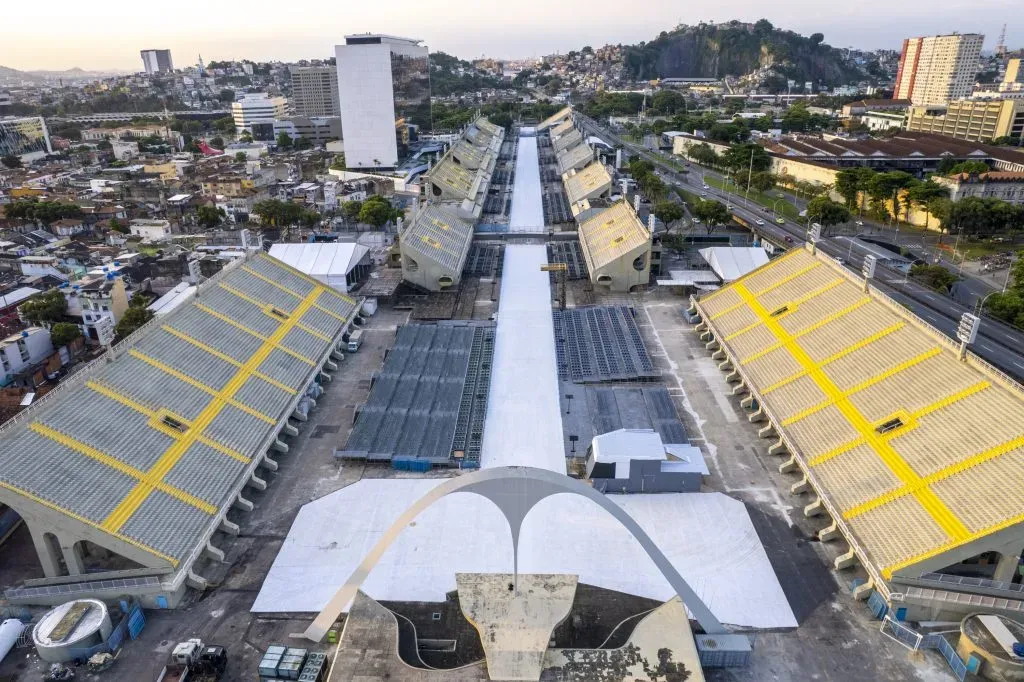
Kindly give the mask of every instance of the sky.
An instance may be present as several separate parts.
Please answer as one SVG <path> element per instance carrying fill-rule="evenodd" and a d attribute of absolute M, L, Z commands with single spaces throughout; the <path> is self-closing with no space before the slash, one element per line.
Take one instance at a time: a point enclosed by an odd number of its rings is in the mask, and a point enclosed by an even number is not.
<path fill-rule="evenodd" d="M 713 3 L 688 3 L 669 0 L 517 0 L 513 2 L 481 2 L 477 0 L 304 0 L 291 11 L 278 0 L 249 0 L 243 3 L 185 0 L 170 3 L 129 0 L 48 0 L 43 19 L 38 4 L 21 0 L 5 0 L 2 15 L 5 25 L 0 46 L 0 65 L 23 70 L 62 70 L 67 68 L 141 70 L 140 48 L 170 48 L 176 68 L 195 63 L 200 53 L 205 61 L 242 58 L 260 61 L 328 58 L 346 33 L 376 32 L 422 38 L 432 51 L 445 51 L 466 59 L 487 56 L 503 58 L 530 57 L 611 43 L 632 43 L 650 39 L 681 22 L 769 19 L 776 26 L 806 34 L 822 32 L 827 43 L 837 47 L 898 49 L 904 37 L 957 31 L 985 33 L 985 49 L 993 50 L 1004 21 L 1010 23 L 1006 43 L 1012 48 L 1024 45 L 1024 24 L 1018 0 L 860 0 L 846 3 L 817 0 L 788 0 L 784 4 L 749 0 L 717 0 Z"/>

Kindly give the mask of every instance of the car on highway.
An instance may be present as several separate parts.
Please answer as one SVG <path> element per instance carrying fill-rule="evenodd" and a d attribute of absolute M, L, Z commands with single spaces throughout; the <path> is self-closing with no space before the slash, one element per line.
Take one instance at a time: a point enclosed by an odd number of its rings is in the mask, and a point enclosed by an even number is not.
<path fill-rule="evenodd" d="M 775 222 L 778 224 L 785 224 L 785 219 L 782 217 L 777 217 L 776 219 L 775 217 Z"/>
<path fill-rule="evenodd" d="M 794 239 L 790 236 L 786 235 L 784 238 L 787 244 L 792 244 L 794 243 Z"/>
<path fill-rule="evenodd" d="M 859 227 L 863 227 L 864 226 L 864 222 L 861 220 L 857 220 L 856 222 L 855 220 L 855 225 Z"/>
<path fill-rule="evenodd" d="M 705 190 L 709 190 L 709 186 L 707 184 L 703 184 L 702 189 Z"/>
<path fill-rule="evenodd" d="M 755 220 L 756 224 L 760 226 L 764 226 L 765 225 L 765 221 L 762 219 L 759 218 Z"/>
<path fill-rule="evenodd" d="M 727 204 L 727 210 L 729 211 L 733 211 L 734 209 L 733 205 L 729 204 Z"/>

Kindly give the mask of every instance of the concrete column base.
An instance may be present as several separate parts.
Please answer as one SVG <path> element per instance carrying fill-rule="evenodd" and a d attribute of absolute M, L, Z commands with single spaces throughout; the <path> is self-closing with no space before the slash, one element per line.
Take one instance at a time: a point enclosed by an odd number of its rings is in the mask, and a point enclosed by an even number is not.
<path fill-rule="evenodd" d="M 770 438 L 777 435 L 776 431 L 773 425 L 769 423 L 769 424 L 759 429 L 758 434 L 759 438 Z"/>
<path fill-rule="evenodd" d="M 820 515 L 824 512 L 824 506 L 820 498 L 819 498 L 805 507 L 804 510 L 805 517 L 809 518 Z"/>
<path fill-rule="evenodd" d="M 787 474 L 793 471 L 798 469 L 798 464 L 796 460 L 795 456 L 790 456 L 790 458 L 781 464 L 780 464 L 778 468 L 779 472 L 783 474 Z"/>
<path fill-rule="evenodd" d="M 240 495 L 234 500 L 233 506 L 244 511 L 251 512 L 254 508 L 254 504 L 250 501 L 246 499 Z"/>
<path fill-rule="evenodd" d="M 873 580 L 869 579 L 868 581 L 858 586 L 854 589 L 852 594 L 854 599 L 860 601 L 868 600 L 874 588 Z"/>
<path fill-rule="evenodd" d="M 748 395 L 747 397 L 741 400 L 740 404 L 742 408 L 748 409 L 751 407 L 755 399 L 752 395 Z"/>
<path fill-rule="evenodd" d="M 206 579 L 190 570 L 187 575 L 185 582 L 191 588 L 201 591 L 205 591 L 209 584 Z"/>
<path fill-rule="evenodd" d="M 327 360 L 324 364 L 323 369 L 330 372 L 334 372 L 338 371 L 338 365 L 331 360 Z"/>
<path fill-rule="evenodd" d="M 726 359 L 718 365 L 718 369 L 724 372 L 731 371 L 731 374 L 727 376 L 727 382 L 732 377 L 738 377 L 738 372 L 734 371 L 732 364 L 730 360 Z"/>
<path fill-rule="evenodd" d="M 719 348 L 719 345 L 717 341 L 712 338 L 711 342 L 706 343 L 705 346 L 707 350 L 715 350 Z"/>
<path fill-rule="evenodd" d="M 226 519 L 222 519 L 220 523 L 219 530 L 229 535 L 238 536 L 240 532 L 240 527 L 236 524 Z"/>
<path fill-rule="evenodd" d="M 796 483 L 791 486 L 791 494 L 801 494 L 807 491 L 811 487 L 806 477 L 803 477 L 800 481 Z"/>
<path fill-rule="evenodd" d="M 332 375 L 325 371 L 320 371 L 320 379 L 322 384 L 326 384 L 331 383 L 333 379 Z"/>
<path fill-rule="evenodd" d="M 265 455 L 260 465 L 269 470 L 274 472 L 278 471 L 279 467 L 279 463 L 275 460 Z"/>
<path fill-rule="evenodd" d="M 289 450 L 289 446 L 279 439 L 275 439 L 275 440 L 271 447 L 275 450 L 282 453 L 287 453 Z"/>
<path fill-rule="evenodd" d="M 308 420 L 308 416 L 302 414 L 296 410 L 290 416 L 290 418 L 294 419 L 301 422 L 305 422 Z"/>
<path fill-rule="evenodd" d="M 220 549 L 214 546 L 208 542 L 205 547 L 204 551 L 207 555 L 216 560 L 223 563 L 225 560 L 225 553 Z"/>
<path fill-rule="evenodd" d="M 747 386 L 740 379 L 740 383 L 735 386 L 732 391 L 732 395 L 738 395 L 744 393 L 748 391 Z"/>
<path fill-rule="evenodd" d="M 765 414 L 763 408 L 759 407 L 756 411 L 747 416 L 751 423 L 756 423 L 761 421 L 765 419 Z"/>
<path fill-rule="evenodd" d="M 1011 582 L 1018 568 L 1021 548 L 1017 547 L 1001 553 L 1001 556 L 998 562 L 992 579 L 998 581 Z"/>
<path fill-rule="evenodd" d="M 838 557 L 834 561 L 834 568 L 837 570 L 841 570 L 852 567 L 857 564 L 857 556 L 852 548 L 848 552 Z"/>
<path fill-rule="evenodd" d="M 829 542 L 839 538 L 841 534 L 838 528 L 837 522 L 833 521 L 833 523 L 825 528 L 821 529 L 818 533 L 818 537 L 821 542 Z"/>
<path fill-rule="evenodd" d="M 719 348 L 711 355 L 711 359 L 715 361 L 721 361 L 726 359 L 726 355 L 724 351 Z"/>
<path fill-rule="evenodd" d="M 771 455 L 782 455 L 786 454 L 787 450 L 784 442 L 781 438 L 777 442 L 768 447 L 768 453 Z"/>
<path fill-rule="evenodd" d="M 252 475 L 246 483 L 246 485 L 255 489 L 262 491 L 266 490 L 267 486 L 267 482 L 264 480 L 254 475 Z"/>
<path fill-rule="evenodd" d="M 283 434 L 292 437 L 298 436 L 299 432 L 297 428 L 293 424 L 287 423 L 282 427 L 281 434 Z"/>

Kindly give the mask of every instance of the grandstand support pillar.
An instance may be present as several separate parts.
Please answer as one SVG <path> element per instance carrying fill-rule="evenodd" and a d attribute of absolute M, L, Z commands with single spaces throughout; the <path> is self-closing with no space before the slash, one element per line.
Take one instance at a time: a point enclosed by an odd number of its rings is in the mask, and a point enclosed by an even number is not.
<path fill-rule="evenodd" d="M 838 523 L 834 520 L 832 524 L 822 529 L 818 533 L 818 537 L 821 542 L 829 542 L 838 538 L 841 534 L 838 528 Z"/>
<path fill-rule="evenodd" d="M 204 551 L 208 556 L 222 563 L 225 563 L 225 555 L 224 551 L 216 547 L 207 541 Z"/>
<path fill-rule="evenodd" d="M 853 590 L 852 595 L 855 600 L 863 601 L 868 599 L 874 589 L 874 584 L 873 579 L 869 578 L 866 582 L 859 585 Z"/>
<path fill-rule="evenodd" d="M 779 465 L 778 469 L 780 473 L 785 474 L 789 473 L 797 469 L 798 465 L 795 456 L 791 456 L 788 460 L 783 463 Z"/>
<path fill-rule="evenodd" d="M 318 374 L 322 383 L 330 383 L 333 379 L 332 375 L 326 371 L 322 371 Z"/>
<path fill-rule="evenodd" d="M 742 381 L 738 371 L 734 369 L 731 364 L 726 368 L 732 370 L 725 378 L 726 382 L 730 384 L 740 382 Z"/>
<path fill-rule="evenodd" d="M 706 350 L 716 350 L 719 346 L 718 342 L 712 337 L 711 341 L 705 344 Z"/>
<path fill-rule="evenodd" d="M 245 484 L 257 490 L 264 491 L 267 487 L 267 482 L 253 474 Z"/>
<path fill-rule="evenodd" d="M 713 333 L 709 330 L 705 330 L 700 332 L 700 339 L 706 343 L 714 340 Z"/>
<path fill-rule="evenodd" d="M 283 434 L 292 437 L 296 437 L 299 433 L 297 427 L 287 422 L 281 429 L 281 434 Z"/>
<path fill-rule="evenodd" d="M 340 361 L 344 359 L 342 352 L 337 349 L 331 352 L 330 356 L 333 360 Z"/>
<path fill-rule="evenodd" d="M 277 461 L 265 455 L 262 460 L 260 464 L 262 466 L 270 471 L 278 472 L 279 466 Z"/>
<path fill-rule="evenodd" d="M 857 559 L 855 551 L 851 548 L 844 554 L 838 557 L 834 561 L 834 566 L 835 570 L 841 570 L 852 567 L 857 563 Z"/>
<path fill-rule="evenodd" d="M 766 418 L 763 408 L 759 407 L 756 411 L 747 416 L 751 423 L 756 423 L 762 421 Z"/>
<path fill-rule="evenodd" d="M 290 416 L 291 418 L 301 422 L 305 422 L 308 420 L 308 416 L 301 413 L 296 409 Z"/>
<path fill-rule="evenodd" d="M 1012 581 L 1018 567 L 1020 558 L 1020 547 L 1018 546 L 1014 549 L 1005 550 L 1000 553 L 1000 558 L 996 566 L 995 572 L 993 576 L 993 580 L 1007 582 Z"/>
<path fill-rule="evenodd" d="M 770 423 L 759 430 L 758 434 L 760 438 L 769 438 L 773 436 L 777 435 L 774 425 Z"/>
<path fill-rule="evenodd" d="M 65 545 L 63 541 L 61 543 L 61 550 L 69 576 L 82 575 L 86 573 L 79 543 L 73 541 L 69 544 Z"/>
<path fill-rule="evenodd" d="M 728 382 L 735 377 L 738 378 L 738 373 L 733 368 L 731 361 L 727 358 L 718 365 L 718 369 L 724 372 L 729 371 L 731 373 L 727 375 L 726 380 Z"/>
<path fill-rule="evenodd" d="M 724 351 L 719 348 L 712 353 L 711 359 L 717 361 L 726 360 L 726 355 Z"/>
<path fill-rule="evenodd" d="M 188 586 L 199 591 L 205 591 L 209 585 L 208 581 L 203 577 L 195 573 L 191 570 L 189 570 L 185 581 Z"/>
<path fill-rule="evenodd" d="M 43 570 L 45 577 L 52 578 L 61 576 L 62 572 L 60 565 L 60 560 L 52 543 L 48 542 L 44 533 L 38 531 L 30 524 L 30 534 Z"/>
<path fill-rule="evenodd" d="M 820 498 L 815 498 L 814 502 L 804 507 L 804 516 L 810 518 L 821 514 L 824 513 L 824 506 Z"/>
<path fill-rule="evenodd" d="M 768 453 L 771 455 L 781 455 L 786 454 L 787 450 L 784 441 L 780 438 L 779 440 L 768 448 Z"/>
<path fill-rule="evenodd" d="M 244 511 L 251 512 L 254 508 L 254 504 L 250 501 L 238 494 L 233 504 L 235 507 Z"/>
<path fill-rule="evenodd" d="M 745 409 L 749 409 L 752 406 L 755 399 L 753 395 L 749 395 L 741 401 L 740 406 Z"/>
<path fill-rule="evenodd" d="M 810 487 L 808 480 L 805 475 L 800 481 L 796 483 L 791 486 L 791 494 L 801 494 L 807 491 Z"/>
<path fill-rule="evenodd" d="M 222 519 L 218 529 L 222 532 L 229 535 L 238 536 L 240 532 L 240 527 L 236 524 L 226 519 Z"/>
<path fill-rule="evenodd" d="M 704 322 L 699 322 L 694 328 L 695 332 L 702 335 L 707 332 L 708 328 L 707 324 Z M 692 315 L 693 308 L 689 309 Z"/>
<path fill-rule="evenodd" d="M 289 450 L 289 446 L 279 439 L 275 439 L 271 447 L 275 450 L 282 453 L 287 453 Z"/>
<path fill-rule="evenodd" d="M 336 372 L 338 369 L 338 365 L 334 362 L 328 359 L 324 364 L 324 369 L 331 372 Z"/>

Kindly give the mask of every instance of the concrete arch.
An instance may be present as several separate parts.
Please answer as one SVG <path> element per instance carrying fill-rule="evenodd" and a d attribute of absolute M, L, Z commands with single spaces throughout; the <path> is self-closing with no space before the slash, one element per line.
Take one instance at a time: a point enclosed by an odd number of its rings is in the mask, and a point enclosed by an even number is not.
<path fill-rule="evenodd" d="M 518 544 L 522 523 L 529 512 L 541 500 L 559 493 L 576 494 L 593 501 L 610 514 L 635 538 L 694 616 L 707 634 L 718 634 L 728 632 L 690 587 L 663 553 L 633 518 L 604 495 L 586 484 L 550 470 L 530 467 L 495 467 L 449 479 L 426 494 L 409 507 L 382 536 L 329 602 L 301 636 L 318 643 L 351 601 L 376 564 L 402 531 L 423 511 L 445 496 L 457 492 L 469 492 L 479 494 L 494 503 L 504 515 L 510 526 L 513 544 L 514 574 L 518 573 Z"/>

